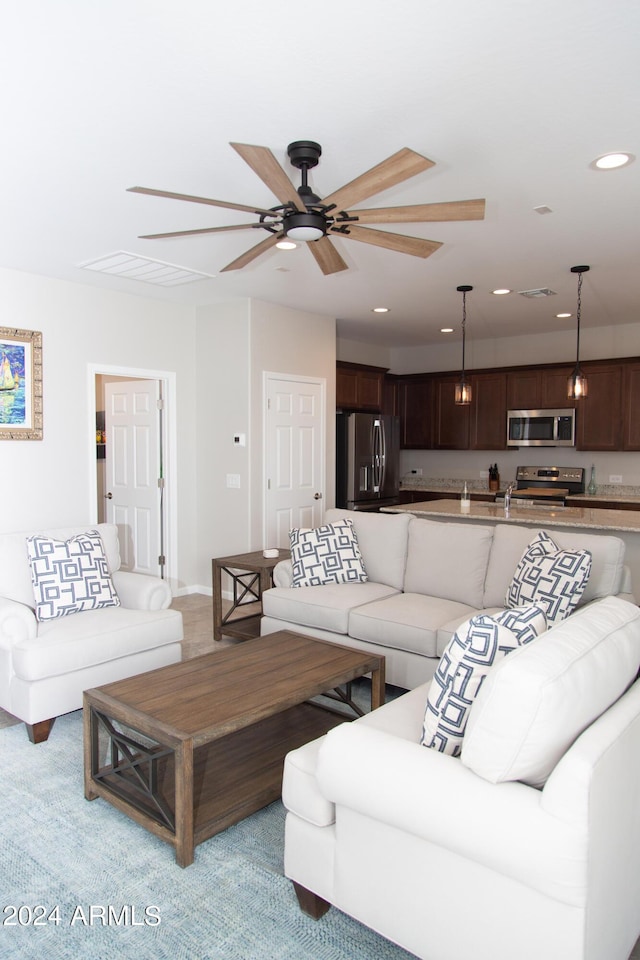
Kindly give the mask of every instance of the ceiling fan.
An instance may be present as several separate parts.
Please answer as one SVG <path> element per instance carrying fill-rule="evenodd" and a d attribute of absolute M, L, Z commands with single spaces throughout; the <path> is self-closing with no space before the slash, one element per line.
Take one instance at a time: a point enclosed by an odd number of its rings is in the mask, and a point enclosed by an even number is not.
<path fill-rule="evenodd" d="M 297 189 L 270 149 L 260 146 L 236 143 L 230 144 L 276 196 L 280 204 L 269 209 L 136 186 L 127 189 L 131 192 L 199 203 L 251 213 L 259 217 L 258 222 L 147 235 L 140 239 L 161 239 L 246 229 L 264 229 L 269 236 L 224 267 L 222 272 L 243 268 L 284 238 L 308 242 L 310 250 L 323 273 L 327 275 L 347 269 L 347 265 L 329 238 L 338 237 L 364 242 L 406 254 L 426 258 L 442 246 L 440 242 L 363 227 L 362 224 L 372 224 L 476 220 L 484 219 L 485 199 L 368 209 L 351 209 L 354 205 L 435 165 L 432 161 L 405 147 L 322 200 L 314 193 L 308 183 L 308 171 L 318 164 L 323 149 L 316 141 L 304 140 L 290 143 L 287 150 L 291 164 L 301 171 L 301 184 Z"/>

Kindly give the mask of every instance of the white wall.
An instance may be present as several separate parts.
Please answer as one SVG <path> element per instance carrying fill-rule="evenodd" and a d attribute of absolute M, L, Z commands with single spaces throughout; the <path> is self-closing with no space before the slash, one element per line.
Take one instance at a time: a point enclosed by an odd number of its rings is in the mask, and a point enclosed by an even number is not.
<path fill-rule="evenodd" d="M 334 500 L 335 453 L 335 319 L 299 311 L 260 301 L 239 300 L 224 304 L 197 308 L 197 424 L 198 444 L 197 467 L 197 576 L 193 583 L 203 590 L 211 589 L 211 558 L 260 549 L 266 545 L 263 541 L 263 383 L 265 372 L 292 374 L 326 379 L 327 415 L 327 502 Z M 240 488 L 230 488 L 226 486 L 227 473 L 240 475 Z M 234 433 L 245 433 L 246 447 L 234 446 Z"/>
<path fill-rule="evenodd" d="M 466 365 L 468 369 L 527 364 L 543 364 L 557 362 L 575 363 L 576 349 L 575 331 L 561 331 L 551 334 L 506 337 L 492 340 L 473 340 L 472 328 L 468 327 L 466 342 Z M 640 356 L 640 322 L 607 327 L 589 328 L 581 330 L 580 360 L 605 359 L 615 357 Z M 405 374 L 459 369 L 461 361 L 461 340 L 420 347 L 390 349 L 390 371 L 397 374 Z"/>
<path fill-rule="evenodd" d="M 97 508 L 91 494 L 95 484 L 95 424 L 90 415 L 96 405 L 88 371 L 94 364 L 176 372 L 178 413 L 177 476 L 180 529 L 178 564 L 181 581 L 188 583 L 194 572 L 190 549 L 195 519 L 195 478 L 192 466 L 195 452 L 195 386 L 193 375 L 195 352 L 195 316 L 192 308 L 10 270 L 0 270 L 1 325 L 42 331 L 43 337 L 43 401 L 44 437 L 42 441 L 0 441 L 0 532 L 96 522 Z"/>
<path fill-rule="evenodd" d="M 341 361 L 359 363 L 387 368 L 391 368 L 391 348 L 383 347 L 358 341 L 354 341 L 338 337 L 336 343 L 337 359 Z"/>

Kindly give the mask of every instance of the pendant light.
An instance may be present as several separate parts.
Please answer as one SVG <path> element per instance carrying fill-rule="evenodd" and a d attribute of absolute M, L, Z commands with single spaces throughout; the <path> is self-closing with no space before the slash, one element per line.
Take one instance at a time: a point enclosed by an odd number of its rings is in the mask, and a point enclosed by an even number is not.
<path fill-rule="evenodd" d="M 576 363 L 573 371 L 567 382 L 567 395 L 569 399 L 577 400 L 587 397 L 588 391 L 588 386 L 587 379 L 580 367 L 579 360 L 580 334 L 581 306 L 581 299 L 582 277 L 583 273 L 588 272 L 590 267 L 586 265 L 579 265 L 571 268 L 571 273 L 578 273 L 577 302 L 577 309 L 576 313 L 577 327 Z"/>
<path fill-rule="evenodd" d="M 469 285 L 461 285 L 457 287 L 457 291 L 462 293 L 463 297 L 462 330 L 462 367 L 460 379 L 455 386 L 454 400 L 456 405 L 467 405 L 471 403 L 472 395 L 471 384 L 466 380 L 465 373 L 465 356 L 466 334 L 466 294 L 474 288 Z"/>

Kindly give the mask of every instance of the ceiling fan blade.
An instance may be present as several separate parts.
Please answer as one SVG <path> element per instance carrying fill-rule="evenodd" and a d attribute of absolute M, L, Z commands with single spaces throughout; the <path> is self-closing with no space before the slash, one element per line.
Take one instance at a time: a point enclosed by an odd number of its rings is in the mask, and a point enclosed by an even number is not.
<path fill-rule="evenodd" d="M 429 256 L 442 246 L 442 243 L 383 231 L 359 227 L 349 223 L 348 233 L 338 235 L 399 252 L 425 258 Z"/>
<path fill-rule="evenodd" d="M 432 161 L 407 148 L 403 148 L 396 153 L 324 199 L 323 203 L 327 205 L 334 204 L 340 210 L 346 210 L 361 201 L 401 182 L 435 165 Z"/>
<path fill-rule="evenodd" d="M 138 239 L 151 239 L 174 238 L 189 236 L 205 235 L 220 232 L 239 230 L 251 228 L 262 227 L 261 223 L 248 223 L 250 224 L 231 225 L 189 230 L 169 232 L 147 235 L 140 235 Z"/>
<path fill-rule="evenodd" d="M 127 189 L 127 192 L 132 192 L 140 194 L 168 198 L 198 203 L 251 213 L 261 214 L 274 216 L 273 211 L 265 208 L 232 203 L 212 199 L 143 187 L 135 186 Z"/>
<path fill-rule="evenodd" d="M 300 212 L 306 212 L 306 208 L 295 187 L 270 149 L 260 146 L 232 142 L 230 144 L 283 204 L 292 203 Z"/>
<path fill-rule="evenodd" d="M 220 273 L 240 269 L 246 266 L 277 243 L 282 237 L 282 232 L 271 235 L 261 242 L 247 251 L 235 260 L 230 263 L 220 270 Z"/>
<path fill-rule="evenodd" d="M 373 209 L 357 210 L 353 211 L 352 215 L 357 216 L 359 224 L 372 223 L 435 222 L 479 220 L 484 219 L 485 209 L 485 199 L 475 199 L 464 201 L 436 203 Z"/>
<path fill-rule="evenodd" d="M 348 269 L 348 266 L 334 246 L 328 238 L 324 237 L 319 240 L 308 243 L 307 246 L 324 274 L 328 275 Z"/>

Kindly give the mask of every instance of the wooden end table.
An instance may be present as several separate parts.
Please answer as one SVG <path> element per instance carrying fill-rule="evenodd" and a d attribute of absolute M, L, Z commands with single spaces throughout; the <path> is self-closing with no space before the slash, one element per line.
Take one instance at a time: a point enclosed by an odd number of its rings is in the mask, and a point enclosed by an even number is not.
<path fill-rule="evenodd" d="M 100 796 L 173 847 L 178 864 L 184 868 L 194 861 L 194 846 L 280 797 L 284 755 L 351 717 L 308 700 L 371 673 L 371 709 L 384 703 L 385 658 L 283 630 L 251 641 L 84 692 L 84 769 L 85 799 L 93 800 Z M 341 690 L 341 700 L 361 712 Z"/>
<path fill-rule="evenodd" d="M 224 634 L 242 639 L 251 639 L 259 636 L 259 626 L 261 615 L 261 599 L 263 591 L 273 586 L 273 571 L 278 562 L 290 558 L 290 551 L 282 548 L 276 558 L 264 558 L 262 550 L 212 559 L 213 615 L 213 636 L 216 641 L 221 640 Z M 223 572 L 230 576 L 233 584 L 233 598 L 231 608 L 223 616 L 222 607 L 222 576 Z M 258 603 L 260 607 L 245 615 L 237 615 L 238 610 L 244 605 Z"/>

